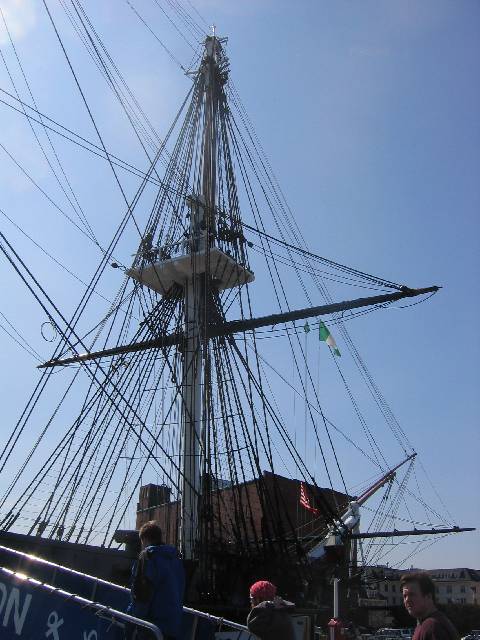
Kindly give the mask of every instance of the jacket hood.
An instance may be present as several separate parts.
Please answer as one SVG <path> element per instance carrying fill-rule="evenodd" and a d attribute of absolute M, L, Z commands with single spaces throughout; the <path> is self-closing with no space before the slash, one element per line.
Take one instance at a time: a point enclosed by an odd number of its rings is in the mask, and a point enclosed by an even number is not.
<path fill-rule="evenodd" d="M 268 609 L 286 609 L 290 611 L 295 608 L 295 603 L 285 600 L 278 596 L 276 596 L 273 600 L 269 600 L 261 602 L 254 608 L 263 609 L 261 608 Z"/>
<path fill-rule="evenodd" d="M 178 558 L 179 556 L 178 550 L 175 546 L 171 545 L 152 545 L 148 547 L 147 546 L 146 551 L 149 556 L 159 556 L 165 558 Z"/>

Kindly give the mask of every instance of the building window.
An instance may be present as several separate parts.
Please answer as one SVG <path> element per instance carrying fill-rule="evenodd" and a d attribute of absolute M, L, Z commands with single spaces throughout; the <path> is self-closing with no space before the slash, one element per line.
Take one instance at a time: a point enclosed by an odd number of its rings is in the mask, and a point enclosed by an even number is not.
<path fill-rule="evenodd" d="M 387 592 L 388 592 L 388 585 L 386 582 L 384 585 L 384 591 Z"/>
<path fill-rule="evenodd" d="M 463 584 L 460 589 L 461 594 L 462 593 L 465 593 L 466 591 L 465 587 Z"/>
<path fill-rule="evenodd" d="M 396 591 L 396 585 L 394 584 L 392 584 L 391 590 L 395 593 Z"/>
<path fill-rule="evenodd" d="M 452 593 L 452 588 L 449 584 L 446 588 L 446 592 L 448 593 Z"/>

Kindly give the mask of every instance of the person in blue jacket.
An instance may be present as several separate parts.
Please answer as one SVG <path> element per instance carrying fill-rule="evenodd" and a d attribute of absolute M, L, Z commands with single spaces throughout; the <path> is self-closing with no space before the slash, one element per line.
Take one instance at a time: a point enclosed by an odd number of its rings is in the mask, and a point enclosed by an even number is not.
<path fill-rule="evenodd" d="M 132 569 L 131 601 L 127 610 L 129 614 L 148 621 L 159 627 L 165 640 L 176 640 L 180 637 L 183 608 L 183 601 L 185 586 L 185 576 L 183 563 L 175 546 L 162 544 L 162 529 L 156 521 L 149 521 L 141 527 L 139 534 L 142 550 Z"/>

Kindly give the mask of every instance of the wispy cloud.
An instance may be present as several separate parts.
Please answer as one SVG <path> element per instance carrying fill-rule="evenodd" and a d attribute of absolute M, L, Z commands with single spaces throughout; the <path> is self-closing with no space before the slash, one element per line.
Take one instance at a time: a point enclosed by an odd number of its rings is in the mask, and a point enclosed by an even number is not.
<path fill-rule="evenodd" d="M 11 36 L 15 40 L 23 38 L 32 30 L 36 22 L 36 14 L 34 0 L 2 0 L 0 4 L 1 11 L 0 20 L 0 47 L 9 44 L 9 38 L 5 22 L 7 26 Z"/>

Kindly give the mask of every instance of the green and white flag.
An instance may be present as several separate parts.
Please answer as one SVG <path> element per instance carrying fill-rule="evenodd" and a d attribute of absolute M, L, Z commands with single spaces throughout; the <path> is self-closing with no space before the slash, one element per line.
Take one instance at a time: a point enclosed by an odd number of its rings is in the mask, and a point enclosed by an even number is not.
<path fill-rule="evenodd" d="M 320 319 L 319 324 L 319 339 L 326 342 L 329 347 L 331 348 L 336 356 L 342 356 L 336 344 L 335 340 L 328 329 L 324 323 Z"/>

